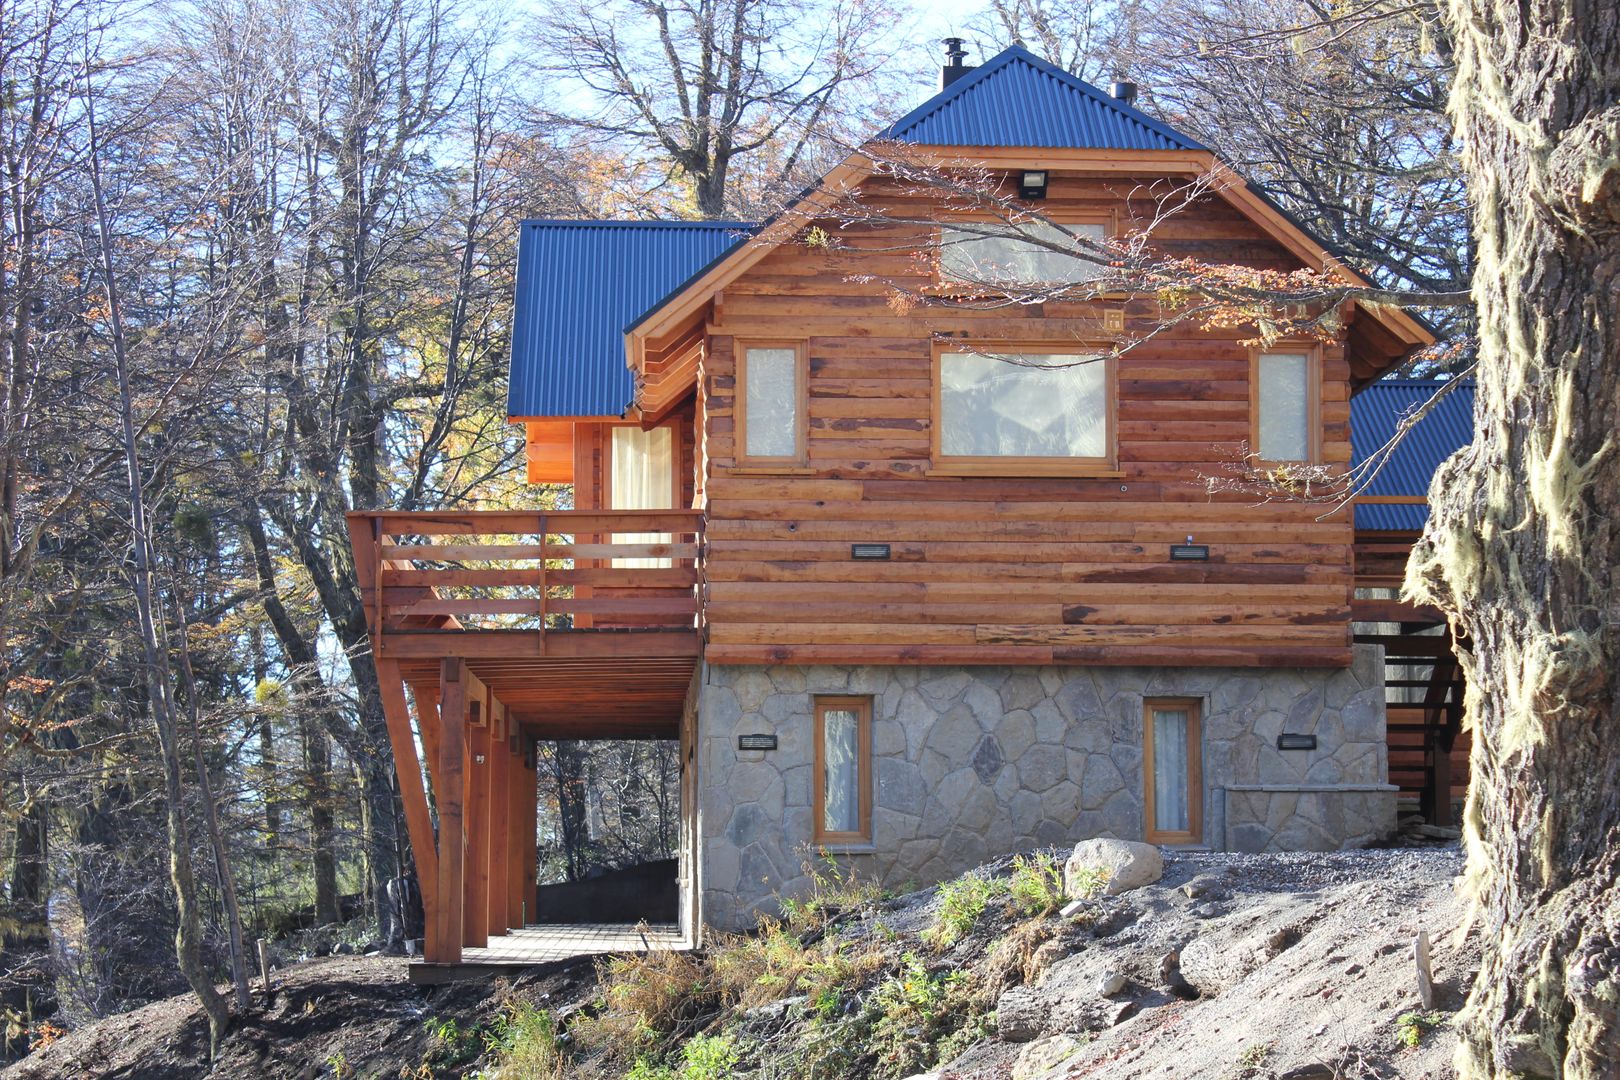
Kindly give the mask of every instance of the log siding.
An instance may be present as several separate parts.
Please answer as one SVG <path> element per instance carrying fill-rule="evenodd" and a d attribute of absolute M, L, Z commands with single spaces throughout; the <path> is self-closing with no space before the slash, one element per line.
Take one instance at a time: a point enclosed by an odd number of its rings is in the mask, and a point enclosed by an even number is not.
<path fill-rule="evenodd" d="M 1226 475 L 1252 437 L 1252 334 L 1182 328 L 1160 334 L 1117 359 L 1111 374 L 1114 466 L 1104 476 L 966 475 L 939 465 L 934 452 L 935 360 L 938 349 L 977 345 L 1068 353 L 1119 335 L 1105 330 L 1111 309 L 1142 330 L 1158 319 L 1153 300 L 976 310 L 927 306 L 897 312 L 885 280 L 923 282 L 917 260 L 895 253 L 899 228 L 854 233 L 841 251 L 785 244 L 726 287 L 723 308 L 711 315 L 700 373 L 700 484 L 708 519 L 704 605 L 710 663 L 1169 664 L 1342 667 L 1350 664 L 1351 526 L 1344 512 L 1207 490 L 1207 478 Z M 739 342 L 805 341 L 808 436 L 805 466 L 778 471 L 738 466 L 735 364 Z M 1158 245 L 1174 254 L 1239 261 L 1274 270 L 1299 266 L 1295 258 L 1225 201 L 1211 197 L 1157 229 Z M 1351 366 L 1341 343 L 1320 347 L 1315 409 L 1321 462 L 1348 463 Z M 1138 184 L 1053 171 L 1045 210 L 1061 220 L 1116 214 L 1128 228 Z M 1207 563 L 1172 563 L 1168 547 L 1189 537 L 1211 549 Z M 889 543 L 889 561 L 851 561 L 851 543 Z"/>

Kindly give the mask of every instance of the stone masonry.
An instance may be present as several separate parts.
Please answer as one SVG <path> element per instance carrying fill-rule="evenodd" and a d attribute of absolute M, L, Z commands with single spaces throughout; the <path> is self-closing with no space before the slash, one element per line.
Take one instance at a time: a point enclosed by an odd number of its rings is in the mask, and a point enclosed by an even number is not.
<path fill-rule="evenodd" d="M 1352 667 L 1344 670 L 1096 667 L 706 666 L 701 673 L 698 716 L 698 882 L 704 923 L 721 928 L 738 928 L 775 909 L 775 895 L 793 895 L 807 885 L 805 866 L 811 858 L 812 701 L 816 695 L 871 695 L 873 702 L 873 839 L 870 845 L 834 849 L 841 862 L 890 886 L 933 883 L 1005 852 L 1102 836 L 1143 838 L 1142 702 L 1149 697 L 1187 697 L 1201 700 L 1204 843 L 1214 848 L 1326 850 L 1364 844 L 1394 829 L 1395 789 L 1387 784 L 1382 655 L 1377 646 L 1359 646 Z M 1281 733 L 1316 735 L 1315 751 L 1279 751 L 1276 737 Z M 738 750 L 742 734 L 775 734 L 775 751 Z"/>

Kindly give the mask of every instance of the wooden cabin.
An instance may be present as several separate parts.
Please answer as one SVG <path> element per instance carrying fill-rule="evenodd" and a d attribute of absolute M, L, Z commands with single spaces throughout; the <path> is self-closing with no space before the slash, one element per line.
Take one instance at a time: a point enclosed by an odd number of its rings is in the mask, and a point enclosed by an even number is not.
<path fill-rule="evenodd" d="M 1425 617 L 1370 589 L 1387 587 L 1411 530 L 1360 530 L 1347 511 L 1209 490 L 1206 481 L 1254 448 L 1269 460 L 1348 465 L 1354 456 L 1353 401 L 1432 337 L 1420 323 L 1393 311 L 1347 308 L 1340 339 L 1252 347 L 1253 328 L 1169 330 L 1107 361 L 1076 364 L 1157 323 L 1151 298 L 990 308 L 895 305 L 893 282 L 927 285 L 935 269 L 903 253 L 951 228 L 949 211 L 876 175 L 859 154 L 768 222 L 524 222 L 508 411 L 527 431 L 529 480 L 571 491 L 567 508 L 520 513 L 356 514 L 350 519 L 429 917 L 428 959 L 442 964 L 524 920 L 532 870 L 533 742 L 550 738 L 678 738 L 683 762 L 682 930 L 743 926 L 807 884 L 806 863 L 825 852 L 886 883 L 938 880 L 1002 852 L 1102 835 L 1243 851 L 1338 848 L 1371 842 L 1394 828 L 1398 796 L 1387 745 L 1385 643 Z M 1013 47 L 978 68 L 946 68 L 943 90 L 880 135 L 948 168 L 967 161 L 1028 192 L 1048 218 L 1108 235 L 1134 227 L 1151 208 L 1140 193 L 1220 169 L 1210 151 L 1117 98 Z M 1233 177 L 1154 230 L 1160 249 L 1200 259 L 1350 272 L 1268 201 Z M 851 190 L 938 225 L 846 226 L 831 207 Z M 437 811 L 437 842 L 412 735 L 419 735 Z M 841 242 L 806 244 L 815 228 Z"/>

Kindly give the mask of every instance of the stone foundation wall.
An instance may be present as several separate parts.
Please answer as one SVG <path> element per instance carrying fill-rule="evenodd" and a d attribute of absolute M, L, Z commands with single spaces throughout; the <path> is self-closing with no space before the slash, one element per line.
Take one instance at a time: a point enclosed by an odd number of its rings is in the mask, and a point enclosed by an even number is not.
<path fill-rule="evenodd" d="M 721 928 L 741 927 L 774 910 L 776 894 L 794 895 L 808 884 L 804 865 L 813 857 L 811 809 L 813 699 L 817 694 L 870 695 L 873 700 L 873 843 L 837 851 L 841 861 L 892 886 L 932 883 L 1000 854 L 1039 845 L 1067 845 L 1093 836 L 1143 838 L 1143 699 L 1184 696 L 1202 701 L 1204 843 L 1250 850 L 1358 845 L 1394 828 L 1394 789 L 1387 785 L 1382 650 L 1358 646 L 1353 667 L 1344 670 L 1078 667 L 708 666 L 701 673 L 697 738 L 699 883 L 704 923 Z M 1316 735 L 1314 751 L 1279 751 L 1275 740 L 1282 733 Z M 738 735 L 776 735 L 775 751 L 738 750 Z"/>

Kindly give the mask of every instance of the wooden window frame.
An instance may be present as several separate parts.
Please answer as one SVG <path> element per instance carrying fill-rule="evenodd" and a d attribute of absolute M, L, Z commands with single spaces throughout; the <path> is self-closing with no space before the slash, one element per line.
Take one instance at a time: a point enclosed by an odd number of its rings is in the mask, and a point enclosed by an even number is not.
<path fill-rule="evenodd" d="M 1202 842 L 1203 810 L 1202 741 L 1202 699 L 1189 697 L 1156 697 L 1143 700 L 1144 835 L 1147 842 L 1155 844 L 1196 844 Z M 1155 827 L 1154 816 L 1155 794 L 1154 768 L 1153 717 L 1154 709 L 1170 709 L 1185 710 L 1188 714 L 1188 830 L 1160 830 Z"/>
<path fill-rule="evenodd" d="M 931 359 L 930 452 L 929 475 L 971 476 L 1119 478 L 1117 425 L 1118 393 L 1116 342 L 989 341 L 967 341 L 934 342 Z M 1024 456 L 981 456 L 947 455 L 942 452 L 942 364 L 944 355 L 961 353 L 986 354 L 1066 355 L 1093 352 L 1104 354 L 1105 417 L 1105 455 L 1098 458 Z"/>
<path fill-rule="evenodd" d="M 1283 341 L 1264 347 L 1252 347 L 1249 354 L 1250 404 L 1250 444 L 1253 464 L 1258 467 L 1271 468 L 1290 465 L 1314 465 L 1322 463 L 1323 425 L 1323 360 L 1321 344 L 1314 342 L 1293 342 Z M 1308 458 L 1302 461 L 1276 460 L 1260 458 L 1261 357 L 1276 354 L 1305 354 L 1307 361 L 1307 404 Z"/>
<path fill-rule="evenodd" d="M 973 222 L 986 223 L 996 220 L 981 214 L 958 213 L 942 216 L 933 230 L 937 261 L 936 271 L 937 287 L 951 295 L 973 295 L 964 288 L 960 293 L 950 292 L 953 286 L 970 286 L 974 289 L 989 291 L 982 284 L 962 282 L 949 276 L 944 265 L 945 238 L 943 232 L 945 228 Z M 1040 217 L 1053 224 L 1060 226 L 1099 224 L 1103 226 L 1103 239 L 1111 239 L 1119 236 L 1119 215 L 1116 209 L 1101 211 L 1059 210 L 1053 212 L 1037 211 Z M 1050 184 L 1051 172 L 1048 168 L 1048 180 Z M 1100 265 L 1098 269 L 1099 276 L 1103 269 Z M 1086 282 L 1077 282 L 1077 286 Z"/>
<path fill-rule="evenodd" d="M 873 698 L 865 696 L 815 695 L 813 699 L 813 840 L 816 845 L 830 848 L 868 846 L 873 842 L 872 814 L 873 800 L 872 720 Z M 857 749 L 857 777 L 860 827 L 858 831 L 829 831 L 824 828 L 825 796 L 825 768 L 824 717 L 827 710 L 855 711 L 858 716 Z"/>
<path fill-rule="evenodd" d="M 785 467 L 803 467 L 808 459 L 809 418 L 808 413 L 808 392 L 809 370 L 807 341 L 800 339 L 736 339 L 734 343 L 735 365 L 734 415 L 735 459 L 739 466 L 756 468 Z M 749 349 L 793 349 L 795 354 L 796 400 L 796 422 L 794 426 L 795 453 L 787 456 L 750 456 L 747 451 L 747 385 L 748 353 Z"/>

